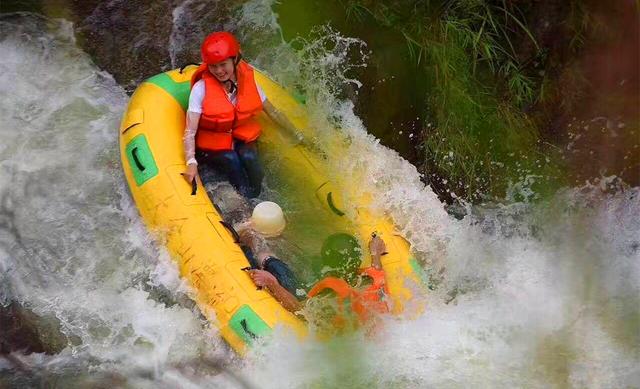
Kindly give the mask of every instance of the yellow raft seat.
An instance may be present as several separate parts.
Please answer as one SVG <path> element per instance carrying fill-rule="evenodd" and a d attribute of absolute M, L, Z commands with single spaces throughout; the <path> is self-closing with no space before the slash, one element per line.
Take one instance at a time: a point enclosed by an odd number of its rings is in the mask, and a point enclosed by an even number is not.
<path fill-rule="evenodd" d="M 308 331 L 305 321 L 283 308 L 268 292 L 257 289 L 243 269 L 250 264 L 231 233 L 222 223 L 223 219 L 198 180 L 197 192 L 192 195 L 192 187 L 180 176 L 185 167 L 182 139 L 185 125 L 185 115 L 190 89 L 190 80 L 196 65 L 159 74 L 143 82 L 132 95 L 120 127 L 120 145 L 122 165 L 132 196 L 147 227 L 167 248 L 173 259 L 178 263 L 181 276 L 187 279 L 196 291 L 196 302 L 204 315 L 219 327 L 222 337 L 241 355 L 255 338 L 266 335 L 276 326 L 288 327 L 304 339 Z M 259 140 L 260 156 L 271 160 L 266 166 L 267 175 L 279 175 L 279 183 L 293 198 L 292 203 L 303 203 L 310 212 L 297 212 L 286 229 L 298 227 L 298 246 L 313 245 L 311 238 L 327 231 L 341 232 L 346 231 L 356 237 L 365 247 L 372 231 L 381 233 L 387 244 L 388 253 L 382 260 L 394 315 L 402 312 L 424 282 L 422 270 L 411 254 L 408 243 L 394 231 L 393 226 L 386 218 L 374 216 L 367 211 L 366 200 L 351 206 L 357 220 L 348 220 L 345 204 L 341 204 L 339 194 L 323 173 L 323 157 L 310 151 L 303 145 L 293 144 L 276 124 L 262 113 L 263 134 Z M 305 128 L 306 117 L 303 105 L 299 103 L 282 88 L 258 70 L 254 75 L 270 102 L 300 128 Z M 368 252 L 364 255 L 363 266 L 371 264 Z M 319 224 L 323 225 L 321 233 L 315 230 Z"/>

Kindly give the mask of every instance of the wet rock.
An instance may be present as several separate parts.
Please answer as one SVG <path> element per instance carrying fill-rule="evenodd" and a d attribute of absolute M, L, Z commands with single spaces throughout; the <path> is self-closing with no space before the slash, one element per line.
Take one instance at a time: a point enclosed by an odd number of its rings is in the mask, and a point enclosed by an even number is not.
<path fill-rule="evenodd" d="M 40 317 L 30 310 L 17 303 L 13 302 L 5 306 L 0 306 L 0 340 L 0 355 L 5 355 L 15 351 L 19 351 L 25 354 L 35 353 L 56 354 L 66 347 L 70 342 L 75 343 L 80 343 L 79 339 L 69 340 L 61 331 L 60 322 L 54 317 Z"/>
<path fill-rule="evenodd" d="M 193 1 L 152 1 L 136 0 L 132 1 L 116 0 L 106 2 L 93 0 L 84 2 L 71 1 L 70 5 L 76 18 L 78 42 L 83 49 L 90 54 L 98 66 L 108 71 L 128 92 L 132 92 L 141 81 L 160 72 L 191 63 L 199 62 L 199 47 L 203 37 L 211 31 L 229 29 L 233 9 L 240 1 L 223 2 Z"/>
<path fill-rule="evenodd" d="M 81 47 L 91 55 L 98 66 L 110 72 L 120 84 L 132 91 L 140 81 L 161 71 L 168 68 L 169 62 L 168 44 L 171 32 L 173 3 L 169 2 L 159 2 L 115 0 L 106 2 L 92 1 L 72 3 L 72 8 L 79 20 L 76 31 Z"/>

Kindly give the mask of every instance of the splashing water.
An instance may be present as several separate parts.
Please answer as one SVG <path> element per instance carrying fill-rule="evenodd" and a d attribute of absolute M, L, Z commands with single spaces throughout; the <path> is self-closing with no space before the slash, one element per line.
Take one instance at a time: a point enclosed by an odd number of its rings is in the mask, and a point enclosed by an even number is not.
<path fill-rule="evenodd" d="M 86 55 L 76 48 L 70 23 L 59 20 L 48 20 L 30 15 L 7 15 L 0 18 L 0 70 L 0 89 L 5 97 L 1 103 L 0 198 L 0 267 L 2 271 L 0 302 L 17 301 L 42 316 L 57 318 L 68 346 L 57 356 L 47 357 L 32 354 L 25 363 L 34 369 L 28 376 L 16 376 L 11 383 L 38 382 L 40 375 L 31 373 L 47 371 L 77 384 L 72 377 L 89 369 L 99 375 L 115 371 L 134 380 L 166 369 L 168 365 L 203 357 L 216 359 L 228 355 L 225 346 L 193 309 L 175 304 L 188 290 L 179 279 L 176 267 L 165 252 L 152 246 L 127 193 L 120 169 L 115 132 L 128 97 L 109 75 L 96 69 Z M 2 377 L 10 366 L 2 365 Z"/>
<path fill-rule="evenodd" d="M 339 185 L 346 200 L 370 196 L 374 199 L 372 209 L 391 216 L 418 254 L 425 254 L 427 258 L 442 254 L 442 248 L 445 243 L 449 219 L 442 205 L 430 188 L 422 183 L 416 168 L 393 151 L 380 145 L 378 140 L 368 134 L 361 121 L 355 114 L 353 102 L 339 97 L 346 95 L 345 90 L 361 87 L 360 82 L 349 75 L 359 68 L 366 66 L 368 51 L 364 42 L 354 38 L 344 37 L 327 25 L 313 30 L 309 39 L 298 38 L 292 44 L 301 48 L 294 52 L 289 44 L 281 43 L 273 50 L 274 55 L 265 54 L 263 49 L 255 56 L 257 65 L 294 93 L 301 90 L 305 94 L 306 105 L 310 118 L 310 127 L 315 128 L 317 136 L 315 140 L 322 148 L 332 152 L 326 168 L 334 182 Z M 245 35 L 249 34 L 245 30 L 253 31 L 256 10 L 272 13 L 265 5 L 273 2 L 256 0 L 245 3 L 243 11 L 253 17 L 239 17 L 238 29 Z M 279 29 L 273 17 L 267 16 L 262 19 L 271 21 L 267 28 L 263 27 L 252 38 L 247 38 L 249 50 L 256 45 L 254 41 L 273 41 L 275 36 L 280 36 Z M 411 231 L 422 231 L 418 235 Z"/>
<path fill-rule="evenodd" d="M 317 37 L 296 43 L 303 47 L 297 51 L 282 42 L 270 1 L 248 1 L 239 11 L 237 27 L 249 59 L 292 90 L 304 90 L 320 147 L 342 150 L 326 162 L 347 199 L 365 193 L 373 195 L 373 210 L 391 216 L 418 255 L 444 271 L 428 300 L 428 310 L 414 321 L 389 318 L 375 339 L 358 332 L 330 342 L 299 342 L 278 330 L 241 361 L 234 359 L 215 332 L 185 300 L 191 292 L 181 281 L 167 254 L 150 241 L 129 198 L 119 166 L 115 131 L 127 97 L 107 74 L 96 69 L 74 43 L 71 24 L 24 15 L 0 18 L 0 89 L 7 98 L 0 102 L 0 181 L 0 266 L 3 271 L 1 302 L 15 300 L 32 308 L 40 316 L 56 316 L 69 343 L 60 354 L 23 357 L 33 369 L 75 387 L 107 381 L 134 387 L 239 387 L 244 381 L 219 372 L 232 372 L 260 388 L 330 387 L 634 387 L 640 380 L 640 220 L 640 193 L 637 187 L 606 194 L 598 185 L 565 190 L 546 203 L 473 208 L 462 221 L 451 220 L 431 190 L 422 183 L 415 168 L 368 134 L 341 88 L 356 88 L 348 69 L 365 64 L 363 43 L 323 28 Z M 46 375 L 22 375 L 0 361 L 0 377 L 17 386 L 46 381 Z M 198 22 L 188 19 L 195 1 L 186 1 L 173 17 L 185 25 Z M 270 53 L 258 53 L 259 42 L 273 42 Z"/>
<path fill-rule="evenodd" d="M 308 368 L 294 363 L 301 356 L 290 357 L 291 349 L 277 346 L 269 350 L 270 360 L 291 362 L 309 382 L 329 387 L 352 386 L 446 387 L 471 386 L 566 386 L 625 387 L 640 382 L 638 335 L 640 331 L 640 251 L 638 245 L 640 201 L 637 187 L 606 196 L 598 187 L 587 186 L 562 192 L 546 203 L 536 205 L 520 204 L 473 210 L 472 214 L 459 222 L 450 220 L 432 191 L 422 183 L 415 168 L 367 134 L 350 101 L 338 98 L 342 88 L 354 85 L 348 72 L 366 61 L 364 44 L 323 27 L 314 40 L 293 42 L 303 46 L 293 54 L 280 44 L 274 51 L 278 59 L 292 55 L 294 60 L 267 62 L 258 54 L 257 61 L 292 91 L 300 84 L 307 86 L 307 106 L 324 148 L 340 144 L 340 150 L 327 163 L 347 198 L 370 194 L 378 211 L 391 216 L 411 244 L 415 254 L 437 269 L 446 269 L 440 286 L 430 297 L 430 310 L 419 320 L 389 323 L 381 342 L 355 342 L 360 363 L 355 367 L 331 354 L 331 348 L 314 351 L 327 359 Z M 247 370 L 262 383 L 279 382 L 276 377 L 286 376 L 278 361 Z M 245 9 L 264 9 L 264 0 L 245 4 Z M 327 370 L 339 377 L 335 382 L 327 381 Z M 268 34 L 278 35 L 278 26 L 271 24 Z M 290 386 L 304 385 L 302 380 L 291 379 Z M 263 28 L 256 39 L 263 39 Z"/>

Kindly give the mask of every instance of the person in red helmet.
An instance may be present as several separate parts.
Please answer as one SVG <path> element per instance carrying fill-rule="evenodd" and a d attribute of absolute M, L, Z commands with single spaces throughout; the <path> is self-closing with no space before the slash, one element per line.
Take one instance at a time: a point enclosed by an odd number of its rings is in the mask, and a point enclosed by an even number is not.
<path fill-rule="evenodd" d="M 241 58 L 240 44 L 230 32 L 213 32 L 206 37 L 201 47 L 202 63 L 192 77 L 184 140 L 184 150 L 187 167 L 183 175 L 188 182 L 192 182 L 196 175 L 199 162 L 209 164 L 226 174 L 231 184 L 246 198 L 255 198 L 260 194 L 263 172 L 258 156 L 256 141 L 261 133 L 261 127 L 255 117 L 264 110 L 273 120 L 300 139 L 300 134 L 284 115 L 274 108 L 267 99 L 264 92 L 255 81 L 253 68 Z"/>

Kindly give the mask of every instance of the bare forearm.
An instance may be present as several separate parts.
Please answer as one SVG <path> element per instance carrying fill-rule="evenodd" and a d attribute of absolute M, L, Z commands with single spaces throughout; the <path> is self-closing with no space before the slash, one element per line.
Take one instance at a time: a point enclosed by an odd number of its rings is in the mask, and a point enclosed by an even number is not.
<path fill-rule="evenodd" d="M 302 306 L 296 297 L 278 283 L 274 283 L 276 284 L 268 286 L 270 293 L 280 302 L 283 307 L 291 312 L 296 312 L 300 310 Z"/>
<path fill-rule="evenodd" d="M 382 269 L 381 260 L 381 255 L 379 254 L 372 254 L 372 266 L 377 269 L 379 270 Z"/>
<path fill-rule="evenodd" d="M 264 110 L 270 118 L 276 122 L 280 126 L 286 130 L 293 138 L 297 137 L 299 132 L 295 125 L 289 120 L 287 116 L 276 108 L 267 100 L 266 100 L 263 105 Z"/>
<path fill-rule="evenodd" d="M 183 140 L 184 147 L 185 160 L 188 164 L 190 160 L 195 160 L 195 138 L 197 131 L 198 125 L 200 118 L 200 114 L 188 111 L 186 116 L 185 129 Z"/>

